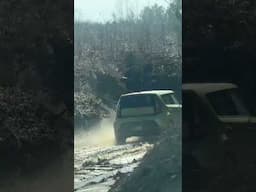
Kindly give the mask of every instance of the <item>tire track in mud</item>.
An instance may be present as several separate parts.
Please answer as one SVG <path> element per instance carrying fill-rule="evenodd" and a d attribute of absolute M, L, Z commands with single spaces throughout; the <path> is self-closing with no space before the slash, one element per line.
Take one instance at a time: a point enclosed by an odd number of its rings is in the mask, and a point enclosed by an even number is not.
<path fill-rule="evenodd" d="M 131 173 L 139 164 L 143 157 L 149 150 L 153 148 L 153 145 L 148 143 L 139 143 L 137 144 L 130 144 L 114 146 L 104 147 L 85 147 L 75 150 L 75 155 L 74 182 L 74 191 L 81 192 L 107 192 L 114 183 L 119 178 L 123 175 Z"/>

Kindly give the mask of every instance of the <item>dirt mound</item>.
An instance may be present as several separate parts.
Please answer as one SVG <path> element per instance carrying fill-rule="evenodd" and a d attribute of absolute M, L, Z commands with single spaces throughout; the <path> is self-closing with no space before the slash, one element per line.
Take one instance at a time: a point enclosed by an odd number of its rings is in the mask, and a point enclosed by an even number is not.
<path fill-rule="evenodd" d="M 120 179 L 112 188 L 111 192 L 128 192 L 132 191 L 141 192 L 147 191 L 148 192 L 163 192 L 172 191 L 176 192 L 181 191 L 181 140 L 180 135 L 178 129 L 171 133 L 164 134 L 169 137 L 164 136 L 160 142 L 156 144 L 152 152 L 148 154 L 142 162 L 140 166 L 130 176 Z"/>

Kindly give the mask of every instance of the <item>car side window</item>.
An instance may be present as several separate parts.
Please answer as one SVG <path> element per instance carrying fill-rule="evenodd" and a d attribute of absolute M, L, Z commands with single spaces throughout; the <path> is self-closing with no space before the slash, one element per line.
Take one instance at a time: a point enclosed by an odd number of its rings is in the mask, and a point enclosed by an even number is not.
<path fill-rule="evenodd" d="M 156 113 L 162 112 L 163 110 L 163 105 L 157 96 L 156 95 L 154 101 L 155 99 L 155 105 Z"/>
<path fill-rule="evenodd" d="M 218 115 L 224 115 L 222 116 L 228 115 L 229 117 L 229 115 L 233 116 L 242 115 L 248 116 L 250 114 L 249 113 L 240 97 L 235 89 L 233 89 L 229 90 L 219 91 L 207 94 L 207 97 L 214 109 Z"/>
<path fill-rule="evenodd" d="M 176 104 L 177 102 L 175 97 L 174 94 L 165 94 L 161 96 L 163 100 L 165 103 L 166 104 Z"/>

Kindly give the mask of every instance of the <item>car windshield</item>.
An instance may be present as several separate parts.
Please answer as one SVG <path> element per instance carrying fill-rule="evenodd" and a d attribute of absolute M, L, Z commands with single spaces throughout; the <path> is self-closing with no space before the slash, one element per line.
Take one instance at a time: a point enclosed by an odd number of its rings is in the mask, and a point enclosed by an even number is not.
<path fill-rule="evenodd" d="M 173 93 L 171 93 L 167 94 L 161 95 L 161 97 L 166 105 L 174 104 L 178 104 L 178 103 Z"/>
<path fill-rule="evenodd" d="M 241 99 L 235 89 L 229 89 L 231 90 L 219 91 L 212 93 L 207 94 L 207 98 L 208 98 L 211 104 L 218 115 L 226 116 L 241 115 L 247 116 L 250 114 L 249 113 Z"/>

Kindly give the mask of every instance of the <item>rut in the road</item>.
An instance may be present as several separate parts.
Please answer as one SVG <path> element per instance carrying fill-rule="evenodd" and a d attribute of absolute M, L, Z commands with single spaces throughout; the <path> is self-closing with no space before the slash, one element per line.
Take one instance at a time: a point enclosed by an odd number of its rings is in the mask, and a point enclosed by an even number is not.
<path fill-rule="evenodd" d="M 109 187 L 115 183 L 115 179 L 121 175 L 119 174 L 126 174 L 133 171 L 133 169 L 139 165 L 140 161 L 147 152 L 149 150 L 154 146 L 146 143 L 142 144 L 131 144 L 116 146 L 91 149 L 93 148 L 82 148 L 81 150 L 77 150 L 75 156 L 75 191 L 96 191 L 98 190 L 107 192 L 109 189 Z"/>
<path fill-rule="evenodd" d="M 110 149 L 105 151 L 102 151 L 91 156 L 90 155 L 89 161 L 89 163 L 91 159 L 97 159 L 97 163 L 98 165 L 113 162 L 110 164 L 118 164 L 118 161 L 125 160 L 127 163 L 134 160 L 135 159 L 136 161 L 136 155 L 140 155 L 143 151 L 147 151 L 147 148 L 150 146 L 142 146 L 128 145 L 130 146 L 125 146 L 125 148 L 124 148 L 113 150 Z M 87 161 L 83 163 L 84 168 L 85 167 L 88 165 L 88 161 Z M 122 162 L 119 164 L 123 164 Z"/>

